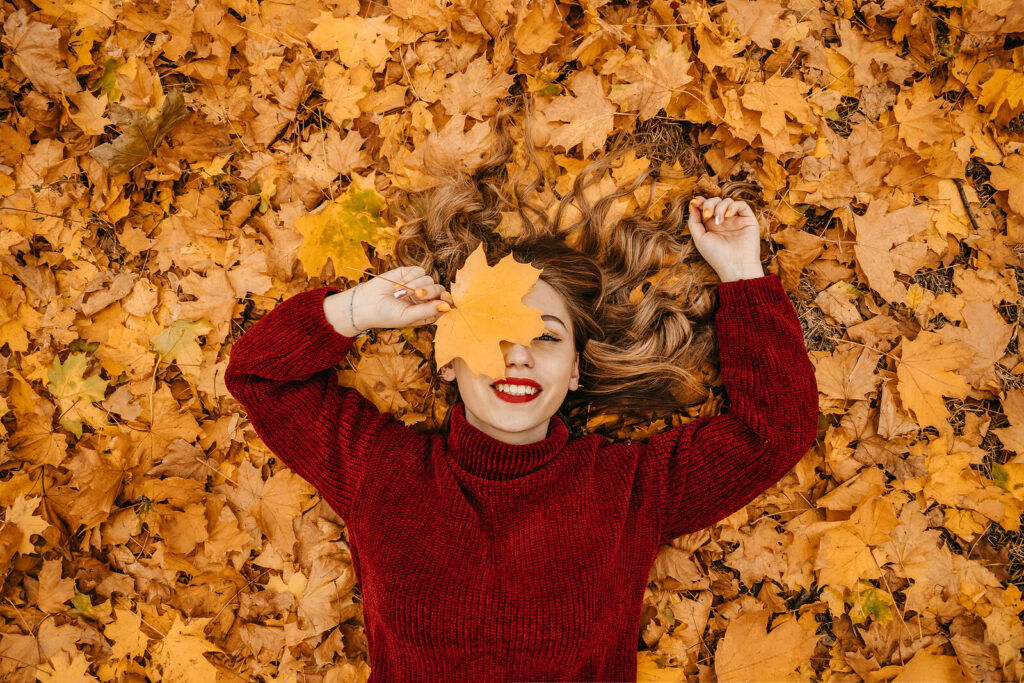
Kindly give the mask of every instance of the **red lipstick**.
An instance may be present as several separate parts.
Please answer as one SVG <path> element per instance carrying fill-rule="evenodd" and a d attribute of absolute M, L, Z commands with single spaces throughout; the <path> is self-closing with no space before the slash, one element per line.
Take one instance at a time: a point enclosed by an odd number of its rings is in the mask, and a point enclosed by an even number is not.
<path fill-rule="evenodd" d="M 495 394 L 501 399 L 507 402 L 514 403 L 523 403 L 531 401 L 538 397 L 542 391 L 540 384 L 533 380 L 522 378 L 509 377 L 492 383 L 491 387 Z M 524 386 L 531 387 L 537 390 L 535 394 L 516 395 L 512 395 L 501 392 L 496 387 L 501 384 L 505 384 L 515 386 Z"/>

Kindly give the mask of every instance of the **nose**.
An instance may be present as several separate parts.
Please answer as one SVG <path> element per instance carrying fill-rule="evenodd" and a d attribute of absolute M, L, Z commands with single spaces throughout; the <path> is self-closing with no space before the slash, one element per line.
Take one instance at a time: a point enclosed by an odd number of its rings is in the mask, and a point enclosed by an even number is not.
<path fill-rule="evenodd" d="M 528 347 L 520 344 L 516 344 L 502 340 L 501 345 L 505 358 L 506 365 L 513 366 L 511 365 L 532 366 L 532 355 Z"/>

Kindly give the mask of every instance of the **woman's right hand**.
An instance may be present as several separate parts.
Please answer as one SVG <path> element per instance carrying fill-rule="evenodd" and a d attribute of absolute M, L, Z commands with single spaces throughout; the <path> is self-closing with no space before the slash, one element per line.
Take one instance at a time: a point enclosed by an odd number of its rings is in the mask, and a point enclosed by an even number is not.
<path fill-rule="evenodd" d="M 449 293 L 419 266 L 409 266 L 393 269 L 358 285 L 352 289 L 354 321 L 361 329 L 376 328 L 398 328 L 420 326 L 434 323 L 444 311 L 449 310 L 453 302 Z M 395 294 L 403 291 L 407 293 L 396 298 Z M 405 287 L 398 288 L 395 283 L 401 283 Z"/>

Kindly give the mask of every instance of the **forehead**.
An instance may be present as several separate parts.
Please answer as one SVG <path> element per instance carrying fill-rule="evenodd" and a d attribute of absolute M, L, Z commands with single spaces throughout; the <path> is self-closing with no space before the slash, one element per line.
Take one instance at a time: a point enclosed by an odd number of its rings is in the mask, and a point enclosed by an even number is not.
<path fill-rule="evenodd" d="M 535 285 L 523 298 L 523 302 L 528 306 L 539 309 L 544 313 L 554 315 L 564 322 L 567 329 L 571 331 L 571 319 L 567 303 L 562 295 L 553 287 L 542 279 L 538 279 Z M 557 323 L 553 322 L 549 324 L 557 326 Z"/>

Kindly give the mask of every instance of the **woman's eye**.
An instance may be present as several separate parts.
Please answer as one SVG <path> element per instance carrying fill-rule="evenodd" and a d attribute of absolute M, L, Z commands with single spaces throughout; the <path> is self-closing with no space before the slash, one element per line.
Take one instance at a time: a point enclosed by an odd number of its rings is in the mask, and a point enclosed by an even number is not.
<path fill-rule="evenodd" d="M 560 339 L 556 337 L 549 333 L 544 333 L 543 335 L 537 338 L 538 339 L 552 341 L 560 341 Z"/>

